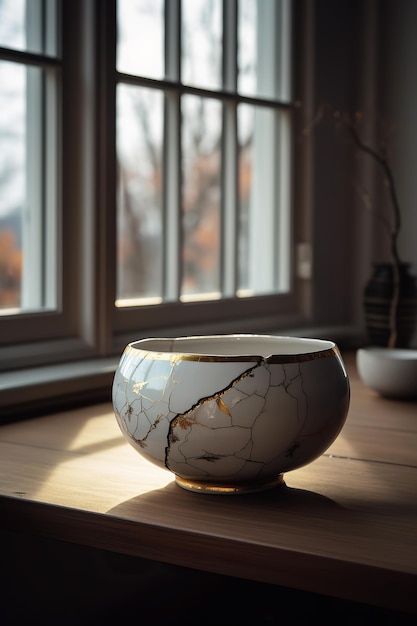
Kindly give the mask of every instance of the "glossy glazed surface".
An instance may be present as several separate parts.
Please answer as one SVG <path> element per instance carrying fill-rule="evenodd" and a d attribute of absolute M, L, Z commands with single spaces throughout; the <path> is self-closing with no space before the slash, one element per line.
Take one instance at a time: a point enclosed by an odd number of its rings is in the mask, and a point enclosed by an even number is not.
<path fill-rule="evenodd" d="M 229 488 L 232 492 L 256 482 L 254 489 L 274 482 L 282 474 L 310 462 L 327 449 L 340 432 L 347 415 L 349 404 L 349 381 L 338 350 L 331 342 L 260 336 L 234 336 L 183 340 L 152 339 L 128 345 L 121 358 L 113 383 L 113 406 L 119 426 L 130 444 L 149 460 L 167 469 L 202 490 L 201 484 Z"/>

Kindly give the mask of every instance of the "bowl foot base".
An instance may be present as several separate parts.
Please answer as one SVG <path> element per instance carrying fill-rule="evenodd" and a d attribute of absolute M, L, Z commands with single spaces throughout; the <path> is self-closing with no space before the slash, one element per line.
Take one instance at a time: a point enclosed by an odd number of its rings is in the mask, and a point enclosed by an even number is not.
<path fill-rule="evenodd" d="M 263 481 L 249 482 L 235 485 L 221 484 L 217 484 L 201 481 L 202 482 L 184 479 L 178 476 L 175 477 L 175 481 L 177 485 L 186 490 L 199 493 L 222 495 L 226 495 L 241 494 L 261 492 L 281 486 L 285 486 L 283 474 L 279 474 L 276 478 Z"/>

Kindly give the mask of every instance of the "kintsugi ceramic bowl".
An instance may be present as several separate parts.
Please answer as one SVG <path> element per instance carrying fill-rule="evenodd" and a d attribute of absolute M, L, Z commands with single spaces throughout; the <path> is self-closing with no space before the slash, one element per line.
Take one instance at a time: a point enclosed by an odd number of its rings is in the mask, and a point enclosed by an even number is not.
<path fill-rule="evenodd" d="M 121 430 L 129 443 L 145 458 L 172 472 L 178 485 L 192 491 L 223 494 L 259 491 L 283 484 L 283 474 L 311 462 L 323 453 L 337 437 L 346 419 L 350 397 L 349 379 L 337 346 L 332 341 L 261 335 L 218 335 L 174 338 L 151 338 L 129 344 L 122 354 L 114 379 L 112 393 L 114 412 Z"/>

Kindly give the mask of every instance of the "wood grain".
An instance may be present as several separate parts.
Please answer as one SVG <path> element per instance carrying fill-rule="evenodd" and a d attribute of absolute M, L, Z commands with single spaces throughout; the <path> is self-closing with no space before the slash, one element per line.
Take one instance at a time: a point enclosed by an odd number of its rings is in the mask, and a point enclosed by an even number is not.
<path fill-rule="evenodd" d="M 352 385 L 351 407 L 345 426 L 334 444 L 315 462 L 285 475 L 286 487 L 259 494 L 239 496 L 216 496 L 190 493 L 179 488 L 170 473 L 146 461 L 129 446 L 120 433 L 110 405 L 103 404 L 7 425 L 0 427 L 0 523 L 3 527 L 212 572 L 245 578 L 417 613 L 417 404 L 382 399 L 362 385 L 357 377 L 353 355 L 346 355 L 346 362 Z"/>

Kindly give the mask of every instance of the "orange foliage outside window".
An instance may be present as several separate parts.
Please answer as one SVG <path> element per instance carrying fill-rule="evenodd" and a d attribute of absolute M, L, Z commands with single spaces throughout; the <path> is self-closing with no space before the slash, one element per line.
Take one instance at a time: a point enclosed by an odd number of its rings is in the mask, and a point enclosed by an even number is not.
<path fill-rule="evenodd" d="M 17 244 L 15 234 L 10 230 L 5 230 L 0 233 L 0 308 L 19 307 L 20 305 L 21 279 L 22 275 L 22 251 Z"/>

